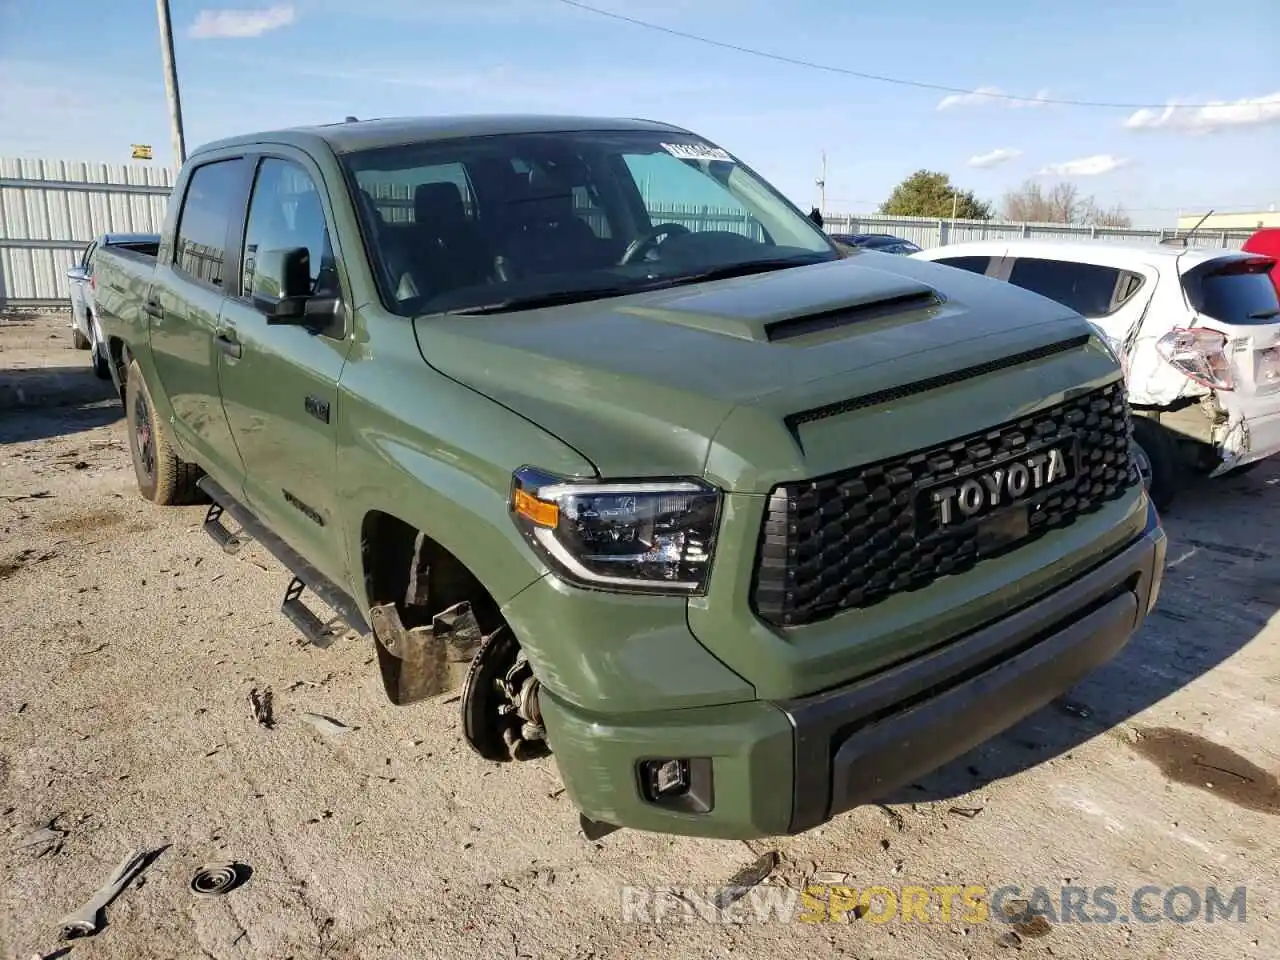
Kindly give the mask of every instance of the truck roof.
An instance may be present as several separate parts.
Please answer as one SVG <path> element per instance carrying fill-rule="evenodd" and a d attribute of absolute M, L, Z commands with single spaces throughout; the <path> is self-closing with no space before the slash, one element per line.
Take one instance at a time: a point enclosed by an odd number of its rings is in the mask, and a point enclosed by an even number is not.
<path fill-rule="evenodd" d="M 580 131 L 650 131 L 688 134 L 687 130 L 668 124 L 639 119 L 544 115 L 479 114 L 429 117 L 411 117 L 345 121 L 315 126 L 291 128 L 234 136 L 202 145 L 193 154 L 230 146 L 258 143 L 285 143 L 305 148 L 325 145 L 338 154 L 394 145 L 506 134 L 550 133 Z"/>

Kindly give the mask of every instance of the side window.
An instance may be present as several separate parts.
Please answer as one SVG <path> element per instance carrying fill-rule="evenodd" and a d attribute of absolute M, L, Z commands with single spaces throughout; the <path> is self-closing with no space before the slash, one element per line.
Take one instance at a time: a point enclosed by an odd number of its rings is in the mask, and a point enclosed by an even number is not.
<path fill-rule="evenodd" d="M 935 261 L 939 263 L 978 274 L 985 274 L 989 266 L 990 258 L 985 256 L 960 256 L 962 257 L 941 258 Z"/>
<path fill-rule="evenodd" d="M 1086 317 L 1094 318 L 1104 316 L 1113 311 L 1113 303 L 1122 271 L 1116 268 L 1090 264 L 1044 259 L 1020 258 L 1015 261 L 1008 282 L 1059 302 Z"/>
<path fill-rule="evenodd" d="M 240 175 L 243 161 L 236 159 L 214 162 L 198 167 L 191 176 L 180 214 L 174 251 L 174 265 L 194 279 L 218 288 L 223 287 L 223 262 L 225 255 L 225 244 L 229 223 L 242 200 Z"/>
<path fill-rule="evenodd" d="M 87 276 L 92 274 L 92 269 L 91 258 L 96 249 L 97 241 L 94 241 L 87 246 L 80 265 L 85 272 Z"/>
<path fill-rule="evenodd" d="M 270 268 L 262 263 L 262 254 L 268 251 L 306 247 L 309 253 L 311 276 L 310 293 L 339 293 L 335 263 L 319 193 L 309 174 L 299 164 L 276 158 L 265 158 L 260 163 L 253 188 L 246 225 L 241 294 L 248 297 L 256 290 L 275 297 L 282 286 L 283 278 L 266 273 Z"/>

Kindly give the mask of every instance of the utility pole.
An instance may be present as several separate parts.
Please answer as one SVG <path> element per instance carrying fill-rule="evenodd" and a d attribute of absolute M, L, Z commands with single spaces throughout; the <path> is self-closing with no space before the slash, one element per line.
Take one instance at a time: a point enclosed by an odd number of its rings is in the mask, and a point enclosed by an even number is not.
<path fill-rule="evenodd" d="M 168 0 L 156 0 L 159 23 L 162 58 L 165 72 L 165 81 L 171 124 L 174 151 L 179 166 L 185 163 L 186 156 L 181 107 L 176 71 L 170 14 Z"/>
<path fill-rule="evenodd" d="M 819 190 L 819 212 L 825 216 L 826 210 L 825 194 L 827 161 L 825 151 L 821 152 L 821 176 L 814 182 Z"/>
<path fill-rule="evenodd" d="M 953 220 L 957 219 L 959 194 L 957 190 L 953 188 L 953 208 L 951 218 Z"/>

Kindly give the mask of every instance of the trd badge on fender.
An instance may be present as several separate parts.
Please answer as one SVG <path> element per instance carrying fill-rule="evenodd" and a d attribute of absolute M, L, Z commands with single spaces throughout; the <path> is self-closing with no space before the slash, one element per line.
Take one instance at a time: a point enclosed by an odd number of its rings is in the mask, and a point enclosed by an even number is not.
<path fill-rule="evenodd" d="M 1002 507 L 1022 501 L 1041 491 L 1073 478 L 1076 470 L 1076 448 L 1074 440 L 1042 448 L 1005 461 L 956 481 L 926 489 L 923 493 L 925 516 L 931 516 L 940 527 L 949 527 L 990 513 Z"/>

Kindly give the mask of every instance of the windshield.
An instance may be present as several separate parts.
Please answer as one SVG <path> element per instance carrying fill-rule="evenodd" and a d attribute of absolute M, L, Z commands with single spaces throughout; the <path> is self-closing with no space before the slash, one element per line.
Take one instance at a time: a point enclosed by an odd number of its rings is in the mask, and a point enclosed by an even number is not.
<path fill-rule="evenodd" d="M 366 244 L 388 308 L 399 314 L 414 315 L 502 304 L 513 308 L 581 291 L 580 299 L 608 296 L 719 275 L 804 264 L 840 258 L 824 233 L 764 181 L 725 152 L 687 133 L 627 131 L 505 135 L 404 145 L 354 153 L 342 158 L 357 193 Z"/>

